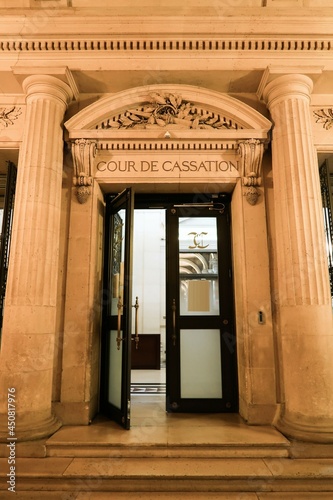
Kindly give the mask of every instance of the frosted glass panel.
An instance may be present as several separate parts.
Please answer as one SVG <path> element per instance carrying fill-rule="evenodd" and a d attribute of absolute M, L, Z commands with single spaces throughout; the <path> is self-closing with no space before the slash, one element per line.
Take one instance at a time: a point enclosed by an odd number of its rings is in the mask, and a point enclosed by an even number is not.
<path fill-rule="evenodd" d="M 180 334 L 181 377 L 181 398 L 205 398 L 209 399 L 216 398 L 222 398 L 222 382 L 221 365 L 220 342 L 220 329 L 197 330 L 181 329 Z"/>
<path fill-rule="evenodd" d="M 109 388 L 108 401 L 112 404 L 119 409 L 121 409 L 121 395 L 122 363 L 122 343 L 120 343 L 120 348 L 118 351 L 116 341 L 117 335 L 117 331 L 112 330 L 110 333 L 109 362 L 110 369 L 109 372 Z M 122 330 L 121 332 L 121 338 L 122 336 Z"/>
<path fill-rule="evenodd" d="M 219 315 L 218 278 L 210 280 L 208 279 L 189 279 L 191 280 L 183 279 L 180 280 L 180 315 Z"/>

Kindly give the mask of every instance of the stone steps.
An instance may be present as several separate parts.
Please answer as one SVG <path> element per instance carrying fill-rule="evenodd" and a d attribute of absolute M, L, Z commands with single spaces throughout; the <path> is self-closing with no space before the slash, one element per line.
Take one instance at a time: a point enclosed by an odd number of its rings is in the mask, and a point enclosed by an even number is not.
<path fill-rule="evenodd" d="M 168 425 L 143 425 L 133 426 L 130 431 L 125 431 L 110 421 L 99 421 L 89 426 L 65 426 L 46 441 L 46 455 L 50 457 L 79 457 L 112 458 L 120 457 L 135 458 L 147 458 L 151 457 L 162 458 L 241 458 L 286 457 L 290 456 L 290 441 L 275 429 L 269 426 L 248 426 L 239 420 L 238 416 L 223 417 L 222 425 L 217 416 L 191 416 L 187 418 L 183 416 L 176 416 L 176 420 L 169 418 Z"/>
<path fill-rule="evenodd" d="M 108 421 L 100 420 L 89 426 L 65 426 L 48 439 L 16 444 L 16 480 L 18 496 L 21 500 L 90 500 L 143 500 L 216 500 L 331 500 L 333 496 L 333 446 L 291 442 L 270 426 L 246 426 L 234 417 L 224 418 L 222 426 L 215 415 L 208 420 L 198 417 L 169 419 L 169 426 L 134 426 L 130 432 L 123 430 Z M 4 500 L 13 498 L 13 493 L 7 492 L 6 475 L 9 471 L 7 446 L 2 443 L 0 450 L 0 497 Z"/>
<path fill-rule="evenodd" d="M 66 444 L 62 443 L 56 444 L 51 443 L 46 445 L 46 455 L 50 457 L 79 457 L 102 458 L 116 458 L 120 457 L 125 458 L 194 458 L 198 459 L 213 458 L 256 458 L 289 457 L 289 444 L 251 445 L 246 446 L 241 444 L 220 446 L 153 446 L 149 445 L 127 446 L 111 446 L 105 443 L 93 444 L 84 444 L 80 443 Z"/>
<path fill-rule="evenodd" d="M 297 493 L 302 495 L 294 498 L 311 498 L 305 494 L 314 494 L 313 498 L 320 498 L 319 494 L 324 493 L 329 494 L 328 498 L 333 498 L 333 459 L 251 458 L 179 458 L 165 457 L 135 458 L 121 457 L 117 458 L 61 457 L 47 457 L 45 458 L 18 458 L 16 462 L 16 484 L 19 491 L 26 494 L 31 493 L 31 498 L 35 499 L 44 492 L 45 498 L 51 498 L 51 492 L 61 500 L 68 500 L 72 498 L 114 498 L 121 499 L 120 493 L 126 493 L 125 498 L 151 498 L 158 498 L 156 494 L 164 494 L 166 498 L 185 498 L 184 493 L 195 492 L 198 496 L 201 492 L 203 498 L 209 498 L 207 493 L 214 494 L 221 493 L 228 494 L 237 493 L 239 499 L 244 500 L 246 494 L 264 495 L 270 493 L 279 493 L 286 496 L 274 497 L 287 500 Z M 0 480 L 0 498 L 5 498 L 6 487 L 7 459 L 0 459 L 1 482 Z M 189 498 L 195 498 L 192 493 Z M 110 496 L 111 491 L 115 496 Z M 101 495 L 107 492 L 106 496 Z"/>

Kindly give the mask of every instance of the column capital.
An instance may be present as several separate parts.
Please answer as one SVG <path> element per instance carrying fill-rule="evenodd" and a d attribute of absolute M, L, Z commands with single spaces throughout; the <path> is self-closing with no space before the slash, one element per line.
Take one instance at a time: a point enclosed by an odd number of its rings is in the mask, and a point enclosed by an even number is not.
<path fill-rule="evenodd" d="M 313 81 L 309 76 L 302 74 L 288 74 L 275 78 L 274 80 L 267 84 L 263 91 L 263 98 L 269 107 L 273 106 L 286 98 L 293 96 L 309 100 L 313 89 Z"/>
<path fill-rule="evenodd" d="M 70 102 L 73 98 L 73 93 L 70 87 L 64 82 L 58 78 L 50 75 L 44 75 L 31 75 L 26 78 L 25 79 L 22 84 L 23 89 L 27 96 L 27 100 L 42 96 L 47 97 L 52 97 L 59 100 L 63 104 L 67 107 Z"/>

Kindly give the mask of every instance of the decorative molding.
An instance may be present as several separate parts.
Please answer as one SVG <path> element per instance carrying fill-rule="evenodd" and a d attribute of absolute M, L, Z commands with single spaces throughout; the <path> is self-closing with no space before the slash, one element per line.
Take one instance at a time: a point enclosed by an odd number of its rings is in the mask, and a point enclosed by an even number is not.
<path fill-rule="evenodd" d="M 9 126 L 14 125 L 14 121 L 18 119 L 18 118 L 22 113 L 21 108 L 19 107 L 14 106 L 8 109 L 6 108 L 0 108 L 0 127 L 5 128 Z"/>
<path fill-rule="evenodd" d="M 88 139 L 77 139 L 72 142 L 72 154 L 74 166 L 74 176 L 73 180 L 74 186 L 77 186 L 76 193 L 78 202 L 82 204 L 86 202 L 91 192 L 91 187 L 93 180 L 91 173 L 92 171 L 93 162 L 96 152 L 96 142 Z"/>
<path fill-rule="evenodd" d="M 254 205 L 256 204 L 259 196 L 259 192 L 256 187 L 261 185 L 261 171 L 264 148 L 264 144 L 258 139 L 250 139 L 245 141 L 240 142 L 238 148 L 238 152 L 241 158 L 241 173 L 243 185 L 246 187 L 244 194 L 249 204 Z"/>
<path fill-rule="evenodd" d="M 173 52 L 232 52 L 236 51 L 257 52 L 303 52 L 330 52 L 333 47 L 333 38 L 313 38 L 301 37 L 297 39 L 293 38 L 269 37 L 262 38 L 258 37 L 248 38 L 237 37 L 229 38 L 189 38 L 139 39 L 129 37 L 125 39 L 111 38 L 89 39 L 85 38 L 73 40 L 53 38 L 24 39 L 21 34 L 19 38 L 12 39 L 8 38 L 0 40 L 0 52 L 60 52 L 85 52 L 89 51 L 106 52 L 160 52 L 164 53 Z"/>
<path fill-rule="evenodd" d="M 224 140 L 216 141 L 195 139 L 191 141 L 182 140 L 181 142 L 172 140 L 165 141 L 152 138 L 150 141 L 144 140 L 130 141 L 126 140 L 104 139 L 100 140 L 96 138 L 96 148 L 100 151 L 111 151 L 115 152 L 124 151 L 145 151 L 149 152 L 164 151 L 194 151 L 198 152 L 203 151 L 207 152 L 228 151 L 233 151 L 238 148 L 237 139 Z"/>
<path fill-rule="evenodd" d="M 252 186 L 250 186 L 245 190 L 244 195 L 246 198 L 247 202 L 251 205 L 255 205 L 257 202 L 260 194 L 257 188 Z"/>
<path fill-rule="evenodd" d="M 313 111 L 313 113 L 315 117 L 316 123 L 321 123 L 326 130 L 327 130 L 333 127 L 333 108 L 327 108 L 326 110 L 324 109 Z"/>
<path fill-rule="evenodd" d="M 181 95 L 177 94 L 162 92 L 149 93 L 149 102 L 135 109 L 129 109 L 120 115 L 116 116 L 111 119 L 105 120 L 95 128 L 110 129 L 158 129 L 165 127 L 167 128 L 165 138 L 170 138 L 169 129 L 213 129 L 217 130 L 242 128 L 232 120 L 206 110 L 200 109 L 192 103 L 183 99 Z"/>

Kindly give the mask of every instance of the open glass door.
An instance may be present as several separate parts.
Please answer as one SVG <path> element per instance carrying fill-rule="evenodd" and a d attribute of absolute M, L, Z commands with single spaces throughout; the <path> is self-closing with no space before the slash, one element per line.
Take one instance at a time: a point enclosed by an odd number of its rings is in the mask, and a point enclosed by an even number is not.
<path fill-rule="evenodd" d="M 132 258 L 133 194 L 130 189 L 126 189 L 113 200 L 107 203 L 106 214 L 106 234 L 104 289 L 103 329 L 102 358 L 103 367 L 101 385 L 102 400 L 101 404 L 103 412 L 111 419 L 122 425 L 126 429 L 130 429 L 130 398 L 131 334 Z"/>
<path fill-rule="evenodd" d="M 220 204 L 216 207 L 194 206 L 175 206 L 167 210 L 167 386 L 167 411 L 176 412 L 234 412 L 238 410 L 236 357 L 233 311 L 233 300 L 231 274 L 230 233 L 227 206 Z"/>

